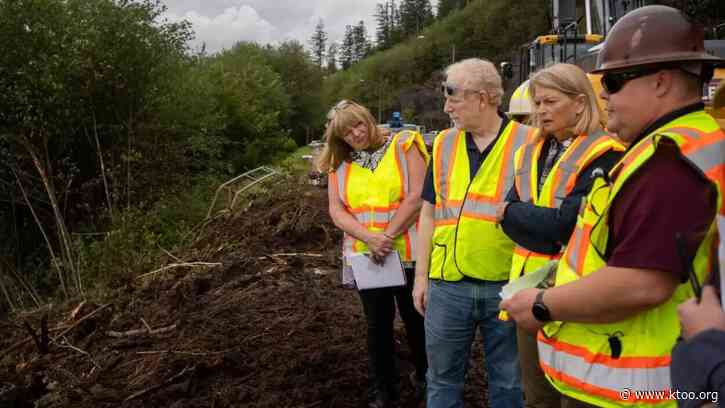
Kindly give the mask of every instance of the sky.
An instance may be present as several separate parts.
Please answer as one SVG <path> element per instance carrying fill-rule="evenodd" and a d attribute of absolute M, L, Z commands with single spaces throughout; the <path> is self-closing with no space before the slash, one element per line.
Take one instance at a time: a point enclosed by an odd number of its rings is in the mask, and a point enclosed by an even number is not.
<path fill-rule="evenodd" d="M 318 21 L 322 18 L 328 37 L 328 44 L 332 41 L 340 42 L 344 34 L 345 26 L 357 24 L 360 20 L 364 21 L 370 38 L 374 41 L 375 23 L 374 17 L 376 4 L 385 0 L 164 0 L 168 9 L 166 15 L 172 21 L 186 19 L 192 23 L 196 37 L 191 44 L 193 49 L 197 49 L 205 42 L 207 52 L 212 53 L 232 46 L 238 41 L 253 41 L 263 44 L 275 44 L 294 39 L 309 47 L 309 40 Z M 437 0 L 432 1 L 435 10 Z"/>

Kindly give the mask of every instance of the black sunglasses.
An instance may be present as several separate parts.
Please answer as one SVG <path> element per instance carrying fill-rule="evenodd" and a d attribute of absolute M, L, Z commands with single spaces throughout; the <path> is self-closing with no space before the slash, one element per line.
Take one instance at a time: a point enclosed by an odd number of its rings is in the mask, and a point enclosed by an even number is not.
<path fill-rule="evenodd" d="M 601 78 L 601 85 L 608 94 L 614 94 L 618 92 L 631 80 L 653 74 L 662 70 L 662 67 L 653 67 L 649 68 L 643 68 L 629 71 L 609 72 L 604 73 Z"/>
<path fill-rule="evenodd" d="M 483 92 L 470 89 L 463 88 L 446 82 L 441 82 L 441 91 L 445 97 L 454 96 L 461 92 L 465 93 L 466 92 Z"/>

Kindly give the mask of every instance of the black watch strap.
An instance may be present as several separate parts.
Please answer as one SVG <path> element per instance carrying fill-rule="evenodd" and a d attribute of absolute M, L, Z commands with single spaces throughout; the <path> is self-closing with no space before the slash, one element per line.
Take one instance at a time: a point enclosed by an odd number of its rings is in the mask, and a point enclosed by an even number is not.
<path fill-rule="evenodd" d="M 549 309 L 543 302 L 543 297 L 545 290 L 541 289 L 537 294 L 534 303 L 532 307 L 532 313 L 537 320 L 541 322 L 548 322 L 552 320 Z"/>

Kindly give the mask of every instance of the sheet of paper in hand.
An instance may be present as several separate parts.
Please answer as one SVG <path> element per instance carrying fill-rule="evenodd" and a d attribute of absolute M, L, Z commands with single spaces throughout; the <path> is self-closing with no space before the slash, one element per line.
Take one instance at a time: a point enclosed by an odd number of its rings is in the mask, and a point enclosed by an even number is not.
<path fill-rule="evenodd" d="M 356 254 L 347 258 L 351 264 L 357 287 L 359 290 L 386 287 L 402 286 L 406 284 L 405 274 L 400 257 L 398 252 L 394 251 L 384 259 L 383 265 L 375 264 L 371 258 L 365 254 Z"/>
<path fill-rule="evenodd" d="M 529 288 L 540 288 L 542 289 L 551 286 L 551 283 L 546 281 L 553 281 L 553 274 L 555 273 L 558 263 L 557 261 L 549 261 L 549 262 L 537 270 L 529 274 L 527 274 L 503 286 L 499 295 L 503 300 L 508 299 L 521 290 Z"/>

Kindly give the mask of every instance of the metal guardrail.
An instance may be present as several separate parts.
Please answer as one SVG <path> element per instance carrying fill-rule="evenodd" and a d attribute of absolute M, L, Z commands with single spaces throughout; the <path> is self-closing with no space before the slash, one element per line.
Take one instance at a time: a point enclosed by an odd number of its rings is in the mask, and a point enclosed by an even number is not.
<path fill-rule="evenodd" d="M 231 211 L 236 205 L 241 194 L 253 186 L 269 178 L 281 174 L 276 170 L 266 166 L 261 166 L 237 176 L 221 185 L 216 191 L 214 198 L 207 212 L 206 219 L 211 218 L 221 193 L 226 193 L 227 200 L 227 204 L 224 210 Z"/>

